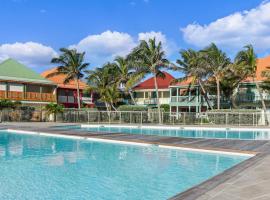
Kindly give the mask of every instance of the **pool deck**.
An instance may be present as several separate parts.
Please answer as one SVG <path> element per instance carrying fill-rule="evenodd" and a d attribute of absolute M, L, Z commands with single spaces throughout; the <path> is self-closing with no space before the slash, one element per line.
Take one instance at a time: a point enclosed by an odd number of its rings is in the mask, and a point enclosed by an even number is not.
<path fill-rule="evenodd" d="M 80 131 L 80 132 L 61 129 L 52 129 L 51 126 L 60 125 L 71 125 L 73 124 L 45 123 L 0 123 L 0 129 L 10 129 L 57 134 L 77 136 L 100 139 L 112 140 L 129 142 L 144 143 L 156 145 L 162 145 L 186 148 L 188 148 L 232 152 L 239 153 L 252 153 L 257 155 L 235 166 L 212 178 L 190 189 L 171 198 L 174 200 L 191 200 L 195 199 L 200 200 L 242 200 L 246 199 L 255 200 L 263 200 L 270 199 L 270 147 L 270 141 L 238 140 L 212 139 L 203 139 L 172 137 L 141 135 L 135 135 L 119 133 L 101 133 L 85 131 Z"/>

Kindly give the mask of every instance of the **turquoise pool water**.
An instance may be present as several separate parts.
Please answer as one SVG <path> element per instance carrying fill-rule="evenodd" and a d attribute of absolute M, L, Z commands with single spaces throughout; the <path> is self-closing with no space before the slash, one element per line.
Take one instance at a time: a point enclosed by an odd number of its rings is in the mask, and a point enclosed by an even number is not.
<path fill-rule="evenodd" d="M 31 135 L 17 134 L 0 131 L 0 199 L 11 200 L 18 199 L 22 200 L 35 199 L 73 199 L 83 200 L 86 199 L 108 199 L 112 200 L 117 199 L 166 199 L 195 185 L 235 165 L 248 158 L 244 156 L 240 156 L 220 154 L 212 154 L 168 149 L 150 146 L 145 147 L 139 146 L 96 142 Z"/>
<path fill-rule="evenodd" d="M 158 128 L 153 129 L 149 128 L 137 128 L 121 127 L 99 126 L 88 127 L 72 126 L 68 126 L 64 128 L 77 131 L 84 130 L 98 132 L 110 132 L 119 133 L 136 134 L 147 135 L 170 136 L 174 137 L 197 138 L 207 138 L 226 139 L 230 139 L 253 140 L 268 140 L 270 139 L 270 135 L 269 131 L 265 131 L 253 130 L 248 131 L 238 130 L 239 131 L 233 130 L 203 130 L 195 129 L 197 130 L 173 129 L 167 129 L 163 128 L 157 129 Z"/>

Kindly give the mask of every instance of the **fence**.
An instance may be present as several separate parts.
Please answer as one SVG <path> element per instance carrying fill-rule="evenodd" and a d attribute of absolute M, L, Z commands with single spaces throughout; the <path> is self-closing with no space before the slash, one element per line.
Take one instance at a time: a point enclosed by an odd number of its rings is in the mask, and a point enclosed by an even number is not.
<path fill-rule="evenodd" d="M 179 113 L 161 112 L 161 124 L 172 125 L 202 125 L 206 124 L 213 125 L 221 125 L 244 126 L 261 126 L 265 125 L 264 120 L 264 114 L 261 112 L 218 112 L 196 113 L 186 113 L 188 112 Z M 66 110 L 61 117 L 61 121 L 66 122 L 82 123 L 103 124 L 140 124 L 138 125 L 147 124 L 159 124 L 159 118 L 157 112 L 146 112 L 132 111 L 133 112 L 126 111 L 110 112 L 102 111 L 92 111 Z"/>
<path fill-rule="evenodd" d="M 183 113 L 163 112 L 161 114 L 161 124 L 168 125 L 219 125 L 246 126 L 265 126 L 264 114 L 261 112 L 215 112 L 195 113 L 181 112 Z M 102 124 L 136 124 L 140 125 L 145 124 L 160 124 L 159 121 L 158 112 L 150 111 L 141 111 L 143 112 L 135 111 L 121 111 L 115 112 L 99 111 L 95 111 L 72 109 L 66 109 L 63 113 L 57 114 L 56 118 L 58 122 L 77 123 Z M 49 121 L 54 119 L 54 117 L 46 115 L 46 112 L 42 110 L 2 110 L 0 113 L 0 121 L 5 122 L 44 122 Z M 270 114 L 267 118 L 270 119 Z"/>

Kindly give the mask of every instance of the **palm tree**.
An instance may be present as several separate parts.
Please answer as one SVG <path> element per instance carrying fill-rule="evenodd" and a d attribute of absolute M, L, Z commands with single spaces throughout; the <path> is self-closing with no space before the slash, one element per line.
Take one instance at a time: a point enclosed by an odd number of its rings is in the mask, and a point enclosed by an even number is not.
<path fill-rule="evenodd" d="M 210 103 L 208 98 L 207 93 L 203 85 L 203 78 L 206 78 L 208 74 L 208 71 L 205 66 L 204 61 L 202 58 L 201 52 L 190 49 L 187 50 L 184 50 L 180 51 L 180 56 L 181 54 L 182 59 L 179 59 L 175 62 L 179 65 L 177 66 L 173 66 L 172 69 L 176 71 L 180 71 L 180 72 L 184 73 L 184 77 L 179 79 L 176 79 L 177 82 L 181 81 L 186 80 L 189 78 L 192 78 L 192 84 L 197 83 L 199 84 L 199 86 L 210 109 L 213 109 L 211 104 Z"/>
<path fill-rule="evenodd" d="M 46 113 L 49 117 L 51 114 L 54 116 L 54 121 L 56 121 L 56 115 L 59 113 L 63 113 L 64 108 L 63 105 L 58 104 L 54 103 L 50 103 L 45 106 Z"/>
<path fill-rule="evenodd" d="M 242 65 L 245 70 L 245 74 L 246 72 L 251 78 L 252 76 L 253 81 L 255 84 L 261 100 L 263 111 L 264 109 L 265 121 L 267 125 L 269 124 L 266 111 L 266 106 L 263 97 L 262 92 L 260 88 L 259 83 L 256 81 L 255 81 L 257 69 L 257 57 L 255 53 L 254 49 L 252 45 L 248 45 L 243 48 L 245 49 L 241 51 L 237 54 L 236 59 L 237 63 L 240 65 Z"/>
<path fill-rule="evenodd" d="M 134 104 L 136 105 L 136 103 L 133 97 L 133 95 L 131 91 L 131 88 L 139 81 L 143 78 L 143 74 L 138 73 L 134 68 L 132 65 L 131 61 L 123 57 L 118 56 L 118 57 L 115 58 L 115 65 L 117 76 L 119 87 L 119 88 L 123 88 L 125 92 L 129 94 Z"/>
<path fill-rule="evenodd" d="M 204 54 L 204 58 L 208 66 L 206 67 L 214 78 L 216 83 L 217 101 L 217 108 L 219 111 L 220 107 L 220 91 L 221 93 L 220 86 L 220 82 L 224 73 L 224 72 L 231 62 L 230 60 L 225 53 L 220 50 L 213 42 L 210 46 L 201 51 Z"/>
<path fill-rule="evenodd" d="M 70 81 L 74 80 L 76 84 L 77 90 L 77 101 L 79 110 L 81 108 L 79 80 L 83 78 L 84 76 L 83 72 L 84 72 L 89 65 L 89 63 L 84 63 L 84 60 L 85 52 L 81 53 L 77 52 L 77 50 L 75 49 L 71 49 L 61 48 L 59 51 L 63 53 L 58 57 L 52 59 L 51 62 L 54 64 L 59 64 L 56 71 L 52 73 L 47 75 L 47 78 L 55 76 L 60 74 L 64 74 L 65 76 L 64 84 L 68 84 Z"/>
<path fill-rule="evenodd" d="M 103 67 L 99 68 L 97 68 L 94 70 L 88 70 L 86 71 L 87 75 L 88 85 L 88 90 L 96 92 L 99 96 L 100 100 L 105 103 L 106 108 L 108 112 L 111 111 L 111 106 L 115 111 L 114 103 L 115 103 L 119 100 L 120 96 L 120 94 L 119 90 L 117 86 L 117 81 L 119 81 L 114 78 L 117 77 L 115 68 L 115 64 L 111 63 L 106 63 Z"/>
<path fill-rule="evenodd" d="M 144 40 L 140 41 L 140 44 L 136 47 L 133 50 L 128 57 L 130 59 L 135 63 L 137 64 L 137 69 L 140 74 L 151 74 L 154 76 L 154 80 L 156 96 L 157 105 L 158 109 L 159 121 L 160 124 L 162 122 L 160 108 L 158 89 L 157 77 L 164 77 L 164 73 L 162 72 L 162 68 L 167 68 L 170 66 L 170 62 L 165 58 L 165 53 L 162 49 L 162 43 L 160 42 L 156 43 L 155 37 L 154 39 L 149 39 L 148 42 Z"/>

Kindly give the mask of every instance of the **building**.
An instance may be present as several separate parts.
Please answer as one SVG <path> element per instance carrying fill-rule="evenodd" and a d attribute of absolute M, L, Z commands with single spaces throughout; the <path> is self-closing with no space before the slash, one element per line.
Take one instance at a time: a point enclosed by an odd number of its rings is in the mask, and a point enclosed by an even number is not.
<path fill-rule="evenodd" d="M 157 103 L 155 87 L 154 77 L 152 77 L 136 85 L 133 89 L 133 93 L 134 99 L 138 105 L 142 105 L 151 106 L 155 107 Z M 157 77 L 157 81 L 159 93 L 159 103 L 162 104 L 169 104 L 170 102 L 170 91 L 169 87 L 171 82 L 175 79 L 174 78 L 170 73 L 164 72 L 165 77 L 164 78 L 160 77 Z"/>
<path fill-rule="evenodd" d="M 68 84 L 64 84 L 64 81 L 66 76 L 62 74 L 61 74 L 48 78 L 48 79 L 57 85 L 57 101 L 58 103 L 63 105 L 67 108 L 78 108 L 77 97 L 77 87 L 75 81 L 71 80 Z M 85 82 L 79 81 L 80 97 L 82 104 L 84 104 L 88 107 L 94 107 L 94 103 L 93 100 L 92 95 L 84 91 L 87 87 L 87 85 Z M 49 74 L 56 72 L 57 68 L 53 68 L 45 71 L 41 74 L 44 78 Z"/>
<path fill-rule="evenodd" d="M 190 89 L 191 82 L 192 80 L 191 77 L 186 80 L 169 86 L 170 90 L 170 112 L 202 112 L 206 111 L 209 107 L 205 99 L 202 94 L 201 90 L 198 84 L 194 84 Z M 238 108 L 253 109 L 261 109 L 261 100 L 255 83 L 262 83 L 264 79 L 262 72 L 267 69 L 270 65 L 270 56 L 258 59 L 256 75 L 255 79 L 249 78 L 241 82 L 235 92 L 235 103 Z M 210 105 L 215 108 L 216 106 L 216 97 L 215 93 L 208 93 L 207 96 L 209 100 Z M 230 105 L 230 100 L 225 97 L 226 96 L 221 96 L 221 108 L 228 108 L 228 105 Z M 270 96 L 268 92 L 263 92 L 263 99 L 267 102 L 269 102 Z"/>
<path fill-rule="evenodd" d="M 56 84 L 42 77 L 42 76 L 26 66 L 12 59 L 8 59 L 0 63 L 0 100 L 7 99 L 14 101 L 19 101 L 24 104 L 39 105 L 47 104 L 50 102 L 56 102 Z"/>

